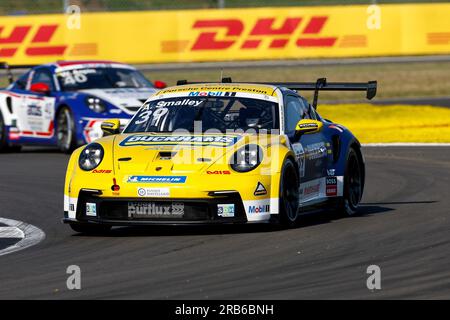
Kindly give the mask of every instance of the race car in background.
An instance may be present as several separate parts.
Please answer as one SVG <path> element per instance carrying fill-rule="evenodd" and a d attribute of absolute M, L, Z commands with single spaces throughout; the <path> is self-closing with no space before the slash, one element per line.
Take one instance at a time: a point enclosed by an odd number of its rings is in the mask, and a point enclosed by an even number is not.
<path fill-rule="evenodd" d="M 329 83 L 323 78 L 314 83 L 231 83 L 231 78 L 224 78 L 221 83 L 190 83 L 181 80 L 178 86 L 164 89 L 151 96 L 121 133 L 118 120 L 108 120 L 101 124 L 106 136 L 73 152 L 66 173 L 64 195 L 64 220 L 77 232 L 103 232 L 114 226 L 157 224 L 219 224 L 272 222 L 294 227 L 301 215 L 323 209 L 337 209 L 345 215 L 355 214 L 363 193 L 365 178 L 365 167 L 360 142 L 347 128 L 321 117 L 316 109 L 319 90 L 365 90 L 368 100 L 376 95 L 376 80 L 365 83 Z M 304 90 L 315 90 L 314 98 L 311 104 L 300 94 Z"/>
<path fill-rule="evenodd" d="M 7 70 L 10 84 L 7 88 L 0 90 L 0 151 L 11 150 L 18 150 L 23 145 L 57 146 L 62 152 L 69 153 L 79 146 L 93 141 L 103 136 L 100 126 L 102 121 L 111 118 L 119 118 L 123 127 L 150 95 L 159 89 L 164 88 L 166 83 L 159 81 L 152 83 L 133 67 L 125 64 L 109 61 L 57 61 L 59 62 L 35 66 L 13 82 L 11 68 L 21 68 L 25 66 L 8 66 L 5 62 L 1 65 Z"/>

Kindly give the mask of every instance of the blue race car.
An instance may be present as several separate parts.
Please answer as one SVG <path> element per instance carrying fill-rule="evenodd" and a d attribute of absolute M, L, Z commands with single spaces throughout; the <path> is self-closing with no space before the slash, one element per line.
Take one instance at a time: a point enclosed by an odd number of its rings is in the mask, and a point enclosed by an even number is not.
<path fill-rule="evenodd" d="M 101 123 L 104 119 L 119 118 L 123 127 L 150 95 L 158 89 L 166 87 L 163 81 L 157 81 L 153 84 L 132 66 L 120 63 L 108 61 L 60 61 L 33 67 L 14 82 L 10 68 L 20 67 L 3 64 L 3 68 L 7 70 L 10 84 L 7 88 L 0 90 L 0 151 L 13 150 L 18 150 L 24 145 L 56 146 L 63 152 L 69 153 L 77 147 L 90 142 L 102 136 Z"/>

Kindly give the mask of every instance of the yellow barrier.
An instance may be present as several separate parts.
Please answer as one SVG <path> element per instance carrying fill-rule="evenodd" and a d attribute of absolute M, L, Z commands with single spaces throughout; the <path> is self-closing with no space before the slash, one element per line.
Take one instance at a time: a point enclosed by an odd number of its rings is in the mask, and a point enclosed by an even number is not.
<path fill-rule="evenodd" d="M 303 58 L 435 54 L 450 54 L 450 4 L 399 4 L 401 5 L 302 7 L 206 10 L 100 13 L 82 13 L 78 22 L 74 16 L 56 15 L 0 17 L 0 59 L 13 64 L 32 64 L 64 59 L 109 59 L 132 63 L 178 62 L 271 59 L 294 59 Z"/>

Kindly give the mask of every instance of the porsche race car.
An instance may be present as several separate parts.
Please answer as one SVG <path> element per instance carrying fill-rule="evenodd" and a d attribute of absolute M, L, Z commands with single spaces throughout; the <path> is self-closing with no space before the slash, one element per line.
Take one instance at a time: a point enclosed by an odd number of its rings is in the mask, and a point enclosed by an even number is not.
<path fill-rule="evenodd" d="M 26 66 L 9 66 L 3 62 L 3 68 L 7 70 L 11 85 L 4 89 L 0 90 L 0 151 L 17 150 L 23 145 L 58 146 L 61 151 L 69 153 L 79 146 L 93 141 L 102 136 L 101 123 L 105 119 L 120 118 L 123 127 L 147 98 L 159 88 L 165 87 L 165 83 L 158 81 L 152 83 L 133 67 L 125 64 L 108 61 L 60 61 L 33 67 L 14 82 L 11 68 L 22 68 Z"/>
<path fill-rule="evenodd" d="M 376 95 L 376 80 L 365 83 L 332 83 L 320 78 L 316 83 L 233 83 L 230 78 L 224 78 L 221 83 L 190 83 L 180 80 L 177 86 L 164 89 L 150 96 L 121 133 L 118 120 L 108 120 L 101 124 L 106 136 L 74 151 L 69 162 L 65 180 L 64 199 L 64 221 L 78 232 L 104 232 L 115 226 L 162 224 L 228 224 L 274 222 L 290 227 L 295 225 L 303 214 L 325 209 L 335 209 L 350 216 L 356 212 L 364 190 L 365 166 L 360 144 L 355 136 L 343 126 L 321 117 L 317 110 L 318 93 L 322 90 L 365 90 L 368 100 Z M 314 99 L 310 104 L 301 94 L 305 90 L 314 90 Z"/>

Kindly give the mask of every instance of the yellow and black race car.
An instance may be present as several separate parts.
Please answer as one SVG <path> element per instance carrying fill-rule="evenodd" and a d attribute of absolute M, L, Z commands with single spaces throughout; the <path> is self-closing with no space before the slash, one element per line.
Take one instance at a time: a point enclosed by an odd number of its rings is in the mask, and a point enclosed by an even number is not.
<path fill-rule="evenodd" d="M 107 120 L 101 125 L 106 136 L 78 149 L 71 156 L 66 175 L 64 194 L 64 220 L 77 232 L 93 232 L 106 231 L 112 226 L 162 224 L 205 224 L 275 222 L 288 226 L 295 225 L 301 215 L 319 209 L 337 209 L 346 214 L 355 214 L 363 192 L 365 169 L 360 144 L 349 130 L 320 116 L 316 109 L 319 90 L 365 90 L 369 100 L 376 95 L 376 82 L 360 83 L 329 83 L 323 78 L 314 83 L 232 83 L 230 78 L 224 78 L 221 83 L 190 83 L 180 80 L 178 85 L 161 90 L 150 97 L 120 134 L 118 120 Z M 299 93 L 304 90 L 316 91 L 311 105 Z"/>

